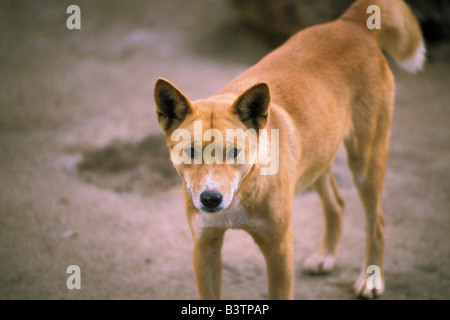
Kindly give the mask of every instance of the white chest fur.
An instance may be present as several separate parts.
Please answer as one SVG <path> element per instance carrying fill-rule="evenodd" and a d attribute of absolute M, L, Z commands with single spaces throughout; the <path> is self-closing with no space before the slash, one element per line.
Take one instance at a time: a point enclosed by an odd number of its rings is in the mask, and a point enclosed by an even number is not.
<path fill-rule="evenodd" d="M 201 212 L 197 217 L 197 226 L 200 230 L 200 231 L 204 228 L 239 229 L 251 229 L 260 227 L 262 221 L 258 219 L 250 219 L 246 213 L 245 208 L 240 205 L 232 205 L 228 208 L 220 212 L 216 213 L 209 213 Z"/>

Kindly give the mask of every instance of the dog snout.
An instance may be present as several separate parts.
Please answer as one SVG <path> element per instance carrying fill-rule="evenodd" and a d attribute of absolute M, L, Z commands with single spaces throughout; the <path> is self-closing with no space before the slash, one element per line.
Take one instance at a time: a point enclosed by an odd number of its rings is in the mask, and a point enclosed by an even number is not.
<path fill-rule="evenodd" d="M 202 192 L 200 196 L 200 200 L 201 202 L 209 212 L 215 212 L 218 207 L 222 202 L 223 197 L 221 193 L 217 191 L 212 190 L 208 190 L 203 192 Z"/>

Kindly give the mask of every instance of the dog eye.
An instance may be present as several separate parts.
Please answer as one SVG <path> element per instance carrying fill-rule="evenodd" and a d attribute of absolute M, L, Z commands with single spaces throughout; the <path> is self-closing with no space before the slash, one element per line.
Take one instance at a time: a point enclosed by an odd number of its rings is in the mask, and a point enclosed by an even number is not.
<path fill-rule="evenodd" d="M 196 155 L 196 153 L 195 148 L 191 148 L 193 147 L 184 149 L 185 154 L 192 159 L 194 159 Z"/>
<path fill-rule="evenodd" d="M 235 160 L 238 156 L 241 150 L 237 148 L 233 148 L 228 151 L 227 156 L 230 158 L 235 158 Z"/>

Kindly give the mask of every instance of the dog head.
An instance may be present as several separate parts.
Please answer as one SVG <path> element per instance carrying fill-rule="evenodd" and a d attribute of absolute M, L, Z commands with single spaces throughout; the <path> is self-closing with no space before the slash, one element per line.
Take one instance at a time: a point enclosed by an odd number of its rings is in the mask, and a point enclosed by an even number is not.
<path fill-rule="evenodd" d="M 229 95 L 218 95 L 209 99 L 192 102 L 177 88 L 166 80 L 159 78 L 155 85 L 154 94 L 158 122 L 165 133 L 171 154 L 171 158 L 177 171 L 190 194 L 194 205 L 198 209 L 212 214 L 228 208 L 232 202 L 242 182 L 257 162 L 258 144 L 260 137 L 259 130 L 265 127 L 268 119 L 270 99 L 269 89 L 266 83 L 258 83 L 252 86 L 237 96 Z"/>

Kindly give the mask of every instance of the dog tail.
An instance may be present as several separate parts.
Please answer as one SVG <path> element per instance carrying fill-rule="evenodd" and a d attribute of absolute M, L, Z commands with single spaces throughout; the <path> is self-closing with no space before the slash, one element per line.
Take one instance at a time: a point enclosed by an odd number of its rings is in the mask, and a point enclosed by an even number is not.
<path fill-rule="evenodd" d="M 357 0 L 339 19 L 355 22 L 362 27 L 369 29 L 376 39 L 379 46 L 388 53 L 393 56 L 400 66 L 410 73 L 414 73 L 422 69 L 425 59 L 426 50 L 420 26 L 407 4 L 402 0 Z M 375 19 L 379 19 L 379 24 L 374 23 L 371 19 L 372 13 Z M 378 11 L 379 15 L 376 16 Z"/>

